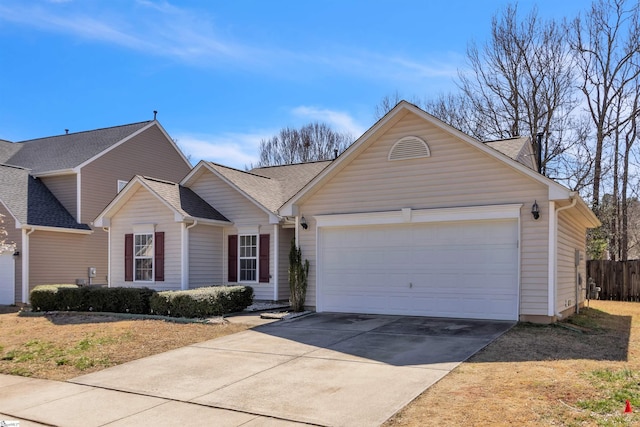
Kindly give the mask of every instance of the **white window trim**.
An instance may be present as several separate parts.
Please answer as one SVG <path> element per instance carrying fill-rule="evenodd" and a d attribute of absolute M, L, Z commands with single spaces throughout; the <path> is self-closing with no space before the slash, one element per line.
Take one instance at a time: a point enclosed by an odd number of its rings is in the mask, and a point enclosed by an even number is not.
<path fill-rule="evenodd" d="M 134 233 L 133 242 L 133 281 L 139 283 L 153 283 L 155 276 L 155 236 L 153 232 L 138 232 Z M 146 235 L 151 236 L 152 241 L 151 250 L 152 255 L 150 257 L 146 256 L 142 257 L 136 255 L 136 236 Z M 150 258 L 152 263 L 151 276 L 151 280 L 145 280 L 137 279 L 137 265 L 136 261 L 139 259 L 149 259 Z"/>
<path fill-rule="evenodd" d="M 259 281 L 259 234 L 238 234 L 238 245 L 237 249 L 238 257 L 238 263 L 237 270 L 238 283 L 258 283 Z M 242 237 L 255 237 L 256 241 L 256 252 L 255 257 L 242 257 L 240 247 L 241 249 L 241 243 Z M 244 259 L 255 259 L 255 280 L 242 280 L 241 269 L 241 261 Z"/>

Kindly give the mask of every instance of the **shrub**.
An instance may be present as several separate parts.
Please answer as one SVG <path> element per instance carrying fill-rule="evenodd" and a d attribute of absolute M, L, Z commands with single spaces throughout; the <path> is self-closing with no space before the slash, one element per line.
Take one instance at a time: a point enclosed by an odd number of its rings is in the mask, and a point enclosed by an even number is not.
<path fill-rule="evenodd" d="M 86 311 L 143 314 L 150 314 L 150 298 L 156 292 L 147 288 L 131 288 L 117 287 L 113 288 L 97 287 L 79 287 L 73 286 L 52 286 L 36 287 L 31 294 L 31 305 L 35 311 L 50 311 L 54 310 L 65 311 Z"/>
<path fill-rule="evenodd" d="M 309 267 L 309 261 L 305 259 L 303 263 L 302 258 L 301 249 L 297 246 L 294 238 L 292 239 L 289 257 L 289 267 L 288 271 L 289 275 L 290 299 L 291 308 L 295 312 L 299 312 L 304 311 L 304 307 L 306 296 Z"/>
<path fill-rule="evenodd" d="M 229 313 L 241 311 L 253 303 L 253 289 L 248 286 L 213 286 L 183 291 L 165 291 L 154 294 L 151 298 L 151 313 L 176 317 L 199 318 L 224 315 Z"/>
<path fill-rule="evenodd" d="M 40 285 L 35 287 L 31 292 L 30 297 L 30 301 L 34 311 L 49 311 L 58 310 L 58 302 L 59 296 L 57 295 L 59 290 L 65 288 L 77 289 L 79 286 L 72 284 L 53 284 L 51 285 Z"/>

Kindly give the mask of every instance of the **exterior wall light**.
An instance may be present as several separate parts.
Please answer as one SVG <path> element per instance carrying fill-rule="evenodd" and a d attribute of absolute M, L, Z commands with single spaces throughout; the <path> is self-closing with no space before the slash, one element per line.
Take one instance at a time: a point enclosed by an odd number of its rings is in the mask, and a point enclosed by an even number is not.
<path fill-rule="evenodd" d="M 304 216 L 302 216 L 300 222 L 301 227 L 305 230 L 308 228 L 308 225 Z"/>
<path fill-rule="evenodd" d="M 531 213 L 534 219 L 534 220 L 538 220 L 540 216 L 539 205 L 538 207 L 537 200 L 536 200 L 532 206 L 532 208 Z"/>
<path fill-rule="evenodd" d="M 17 257 L 20 256 L 20 251 L 16 250 L 13 254 L 13 256 Z"/>

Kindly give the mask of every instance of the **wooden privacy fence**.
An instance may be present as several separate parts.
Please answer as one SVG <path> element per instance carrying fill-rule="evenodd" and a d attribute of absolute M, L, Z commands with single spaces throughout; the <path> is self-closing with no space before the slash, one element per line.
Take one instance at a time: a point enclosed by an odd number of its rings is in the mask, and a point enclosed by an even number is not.
<path fill-rule="evenodd" d="M 587 277 L 593 279 L 596 286 L 601 288 L 599 299 L 625 301 L 640 301 L 640 260 L 617 261 L 607 260 L 589 260 L 587 263 Z"/>

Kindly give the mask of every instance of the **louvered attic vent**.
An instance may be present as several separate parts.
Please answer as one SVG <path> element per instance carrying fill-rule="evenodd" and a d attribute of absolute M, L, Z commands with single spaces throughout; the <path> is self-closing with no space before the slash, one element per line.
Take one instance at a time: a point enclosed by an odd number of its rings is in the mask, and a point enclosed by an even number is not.
<path fill-rule="evenodd" d="M 418 137 L 414 136 L 405 136 L 396 142 L 391 149 L 389 153 L 388 160 L 392 161 L 395 160 L 403 160 L 429 157 L 430 153 L 429 149 L 425 141 Z"/>

